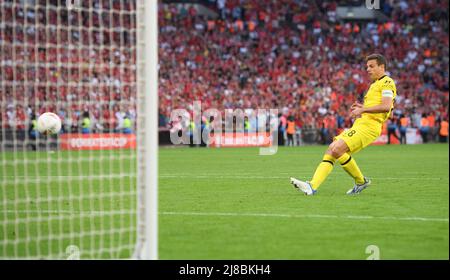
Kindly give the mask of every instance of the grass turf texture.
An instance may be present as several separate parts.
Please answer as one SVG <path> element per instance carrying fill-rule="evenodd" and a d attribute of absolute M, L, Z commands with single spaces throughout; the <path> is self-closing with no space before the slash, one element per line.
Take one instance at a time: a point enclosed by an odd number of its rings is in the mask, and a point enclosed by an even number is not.
<path fill-rule="evenodd" d="M 337 165 L 327 180 L 320 188 L 317 196 L 307 197 L 295 190 L 289 183 L 289 176 L 310 179 L 325 150 L 325 146 L 280 147 L 277 154 L 272 156 L 259 156 L 256 148 L 220 149 L 182 148 L 160 148 L 159 164 L 159 259 L 366 259 L 370 254 L 365 252 L 368 245 L 378 245 L 381 259 L 448 259 L 449 245 L 448 207 L 449 203 L 448 145 L 431 144 L 411 146 L 371 146 L 354 156 L 364 174 L 372 179 L 372 185 L 359 196 L 346 196 L 345 192 L 353 185 L 352 179 Z M 40 254 L 60 258 L 67 245 L 78 245 L 82 258 L 113 258 L 126 257 L 131 254 L 135 237 L 135 176 L 129 176 L 136 171 L 132 151 L 103 151 L 99 152 L 71 152 L 70 157 L 83 160 L 81 164 L 64 162 L 70 152 L 42 153 L 5 153 L 0 157 L 2 168 L 0 211 L 1 223 L 0 240 L 18 240 L 30 235 L 30 241 L 27 245 L 23 242 L 0 244 L 0 257 L 6 258 Z M 72 176 L 70 180 L 63 179 L 23 183 L 25 174 L 30 178 L 52 175 Z M 35 159 L 51 160 L 51 164 L 39 164 L 39 170 L 35 170 Z M 114 174 L 114 178 L 107 179 L 95 177 L 101 174 Z M 26 157 L 30 163 L 11 165 L 13 159 L 20 163 Z M 62 199 L 47 201 L 48 195 Z M 88 234 L 81 237 L 80 231 Z M 56 159 L 63 159 L 58 165 Z"/>
<path fill-rule="evenodd" d="M 364 259 L 370 255 L 365 252 L 367 245 L 378 245 L 381 259 L 448 259 L 449 226 L 448 222 L 449 198 L 448 145 L 420 145 L 415 146 L 371 146 L 354 156 L 364 174 L 372 179 L 372 185 L 358 196 L 350 197 L 344 194 L 353 184 L 352 180 L 338 164 L 320 189 L 317 196 L 307 197 L 296 191 L 289 183 L 289 177 L 294 176 L 309 180 L 322 157 L 325 147 L 315 146 L 292 148 L 279 148 L 278 154 L 271 156 L 258 156 L 258 149 L 163 149 L 160 153 L 160 235 L 160 258 L 165 259 Z M 411 220 L 407 218 L 439 218 L 443 220 Z"/>

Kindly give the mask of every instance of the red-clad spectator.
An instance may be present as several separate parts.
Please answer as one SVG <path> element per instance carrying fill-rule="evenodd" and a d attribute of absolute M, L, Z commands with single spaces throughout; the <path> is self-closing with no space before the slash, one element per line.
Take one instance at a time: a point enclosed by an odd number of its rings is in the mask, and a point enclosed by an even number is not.
<path fill-rule="evenodd" d="M 314 121 L 320 117 L 319 110 L 344 119 L 343 125 L 348 127 L 351 123 L 346 111 L 337 114 L 340 107 L 348 106 L 365 93 L 368 80 L 362 63 L 364 56 L 375 50 L 384 54 L 389 60 L 388 71 L 395 80 L 399 90 L 394 113 L 409 115 L 414 109 L 448 115 L 448 70 L 445 57 L 448 61 L 448 7 L 443 3 L 421 0 L 411 5 L 402 0 L 393 5 L 389 22 L 378 24 L 371 22 L 343 22 L 336 18 L 337 1 L 282 1 L 252 0 L 240 1 L 223 1 L 223 17 L 218 21 L 200 15 L 192 6 L 188 11 L 188 16 L 182 14 L 179 4 L 160 5 L 159 16 L 159 99 L 167 118 L 172 110 L 179 108 L 189 109 L 195 99 L 202 100 L 205 110 L 213 106 L 220 110 L 225 108 L 260 107 L 281 109 L 287 106 L 293 112 L 300 112 L 299 121 L 305 126 L 317 127 Z M 100 104 L 124 103 L 136 99 L 136 66 L 135 30 L 135 21 L 127 11 L 134 11 L 136 7 L 131 2 L 110 0 L 112 7 L 103 6 L 103 13 L 81 13 L 70 20 L 60 16 L 62 9 L 46 9 L 39 13 L 38 27 L 35 19 L 24 16 L 22 4 L 2 4 L 4 24 L 1 28 L 1 40 L 5 43 L 2 49 L 1 64 L 5 92 L 1 110 L 6 113 L 6 107 L 23 98 L 56 103 L 55 110 L 64 103 L 73 112 L 82 112 L 82 103 L 89 104 L 89 110 L 96 110 L 95 103 L 99 104 L 104 127 L 116 127 L 111 122 L 117 112 Z M 57 28 L 56 24 L 62 20 L 65 28 Z M 113 19 L 108 18 L 109 9 L 113 9 Z M 30 28 L 24 32 L 25 20 Z M 101 33 L 98 29 L 98 25 L 105 25 Z M 7 117 L 3 112 L 3 127 Z M 32 6 L 27 6 L 28 11 L 34 10 Z M 13 33 L 12 25 L 17 27 Z"/>

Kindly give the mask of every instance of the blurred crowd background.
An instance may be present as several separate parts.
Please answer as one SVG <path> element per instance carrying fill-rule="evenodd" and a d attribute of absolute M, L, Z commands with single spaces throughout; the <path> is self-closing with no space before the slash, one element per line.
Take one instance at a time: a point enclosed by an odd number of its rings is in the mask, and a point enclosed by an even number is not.
<path fill-rule="evenodd" d="M 388 60 L 388 73 L 396 82 L 398 93 L 392 118 L 386 125 L 387 130 L 395 128 L 395 135 L 401 137 L 401 126 L 423 129 L 427 127 L 427 141 L 438 141 L 443 123 L 448 121 L 449 81 L 448 1 L 381 1 L 380 16 L 372 20 L 339 18 L 337 10 L 341 6 L 361 7 L 366 1 L 234 0 L 198 0 L 194 1 L 161 1 L 159 7 L 159 125 L 162 131 L 173 128 L 174 123 L 169 116 L 174 109 L 192 110 L 193 101 L 201 101 L 203 110 L 214 108 L 221 110 L 239 108 L 243 109 L 274 108 L 280 111 L 279 127 L 286 139 L 293 133 L 296 145 L 306 142 L 328 143 L 334 135 L 352 124 L 349 114 L 349 107 L 355 100 L 361 100 L 370 83 L 365 70 L 365 56 L 374 53 L 382 53 Z M 125 118 L 134 122 L 136 116 L 136 38 L 135 1 L 105 0 L 82 1 L 83 8 L 78 12 L 70 12 L 57 0 L 36 0 L 34 5 L 25 5 L 25 1 L 3 0 L 0 19 L 1 123 L 2 129 L 27 130 L 32 116 L 47 111 L 57 112 L 63 120 L 64 132 L 81 130 L 88 111 L 90 132 L 121 131 Z M 255 129 L 256 116 L 249 114 L 247 130 Z M 87 9 L 91 4 L 98 12 Z"/>

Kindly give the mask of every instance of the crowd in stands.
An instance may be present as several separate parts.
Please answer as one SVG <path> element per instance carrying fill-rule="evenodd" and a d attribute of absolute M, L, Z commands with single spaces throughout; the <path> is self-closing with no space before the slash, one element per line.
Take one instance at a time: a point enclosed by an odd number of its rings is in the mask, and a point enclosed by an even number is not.
<path fill-rule="evenodd" d="M 80 9 L 69 10 L 57 0 L 37 0 L 35 5 L 24 5 L 25 1 L 8 1 L 1 2 L 1 12 L 0 41 L 1 45 L 0 60 L 1 76 L 0 99 L 1 105 L 0 123 L 3 129 L 26 129 L 32 112 L 38 115 L 46 111 L 55 112 L 63 119 L 63 131 L 81 131 L 84 112 L 89 112 L 93 131 L 102 131 L 121 130 L 122 122 L 127 116 L 134 119 L 136 115 L 136 88 L 135 7 L 132 1 L 106 0 L 80 1 L 84 6 Z M 98 12 L 94 12 L 87 10 L 89 3 L 93 3 Z"/>
<path fill-rule="evenodd" d="M 361 100 L 370 83 L 365 70 L 365 56 L 375 52 L 384 54 L 388 59 L 388 72 L 396 81 L 398 93 L 394 113 L 397 119 L 404 114 L 411 119 L 409 126 L 418 128 L 422 126 L 421 119 L 422 114 L 432 115 L 437 122 L 448 117 L 448 2 L 418 1 L 413 4 L 406 1 L 388 1 L 389 22 L 341 22 L 336 15 L 337 1 L 261 1 L 217 0 L 219 18 L 215 20 L 198 15 L 194 11 L 175 5 L 168 5 L 160 10 L 160 93 L 161 115 L 169 117 L 171 110 L 179 107 L 188 108 L 193 100 L 201 100 L 206 108 L 212 107 L 221 110 L 228 108 L 277 108 L 283 113 L 282 121 L 285 125 L 287 117 L 293 118 L 299 129 L 316 129 L 323 134 L 323 141 L 329 141 L 340 129 L 350 126 L 349 107 L 356 100 Z"/>
<path fill-rule="evenodd" d="M 215 108 L 221 111 L 238 108 L 275 108 L 281 112 L 281 129 L 286 130 L 288 120 L 294 121 L 297 131 L 316 130 L 321 137 L 318 141 L 327 142 L 342 129 L 350 126 L 349 107 L 353 102 L 362 98 L 370 83 L 365 70 L 365 56 L 374 52 L 384 54 L 388 60 L 388 72 L 396 82 L 398 94 L 395 105 L 394 118 L 397 123 L 404 115 L 410 119 L 408 127 L 423 127 L 422 115 L 432 116 L 437 126 L 448 117 L 448 57 L 449 53 L 448 30 L 448 1 L 384 1 L 383 11 L 389 15 L 387 22 L 343 21 L 336 16 L 337 1 L 264 0 L 204 0 L 205 4 L 218 14 L 218 18 L 208 17 L 198 12 L 193 6 L 171 3 L 160 3 L 159 10 L 159 127 L 171 128 L 170 113 L 175 109 L 192 109 L 193 100 L 202 101 L 202 109 Z M 30 112 L 56 111 L 63 119 L 66 128 L 78 129 L 83 111 L 89 111 L 93 124 L 98 131 L 118 128 L 125 115 L 136 117 L 136 63 L 134 1 L 94 0 L 95 8 L 104 8 L 96 13 L 85 11 L 71 12 L 56 6 L 57 0 L 38 0 L 37 8 L 24 8 L 21 4 L 9 5 L 7 0 L 2 4 L 1 49 L 0 61 L 2 77 L 0 122 L 4 128 L 22 129 Z"/>

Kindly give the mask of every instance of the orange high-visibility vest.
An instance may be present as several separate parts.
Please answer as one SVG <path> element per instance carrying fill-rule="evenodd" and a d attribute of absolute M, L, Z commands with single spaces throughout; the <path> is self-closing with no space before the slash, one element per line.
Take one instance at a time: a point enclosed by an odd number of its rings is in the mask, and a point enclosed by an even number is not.
<path fill-rule="evenodd" d="M 428 127 L 429 125 L 428 119 L 426 118 L 422 118 L 421 121 L 421 126 L 424 127 Z"/>
<path fill-rule="evenodd" d="M 441 121 L 440 126 L 441 126 L 440 131 L 440 135 L 443 136 L 448 136 L 449 131 L 448 129 L 449 123 L 446 121 Z"/>
<path fill-rule="evenodd" d="M 404 117 L 400 119 L 401 126 L 403 127 L 407 127 L 409 124 L 409 119 L 406 117 Z"/>
<path fill-rule="evenodd" d="M 237 20 L 236 23 L 238 30 L 242 31 L 244 28 L 244 24 L 242 20 Z"/>
<path fill-rule="evenodd" d="M 253 21 L 249 21 L 248 24 L 248 30 L 250 31 L 254 31 L 256 26 L 256 25 Z"/>
<path fill-rule="evenodd" d="M 435 121 L 435 117 L 431 115 L 427 117 L 428 121 L 428 125 L 431 127 L 434 127 Z"/>
<path fill-rule="evenodd" d="M 286 130 L 288 134 L 295 134 L 295 122 L 293 121 L 288 121 L 287 124 L 287 130 Z"/>

